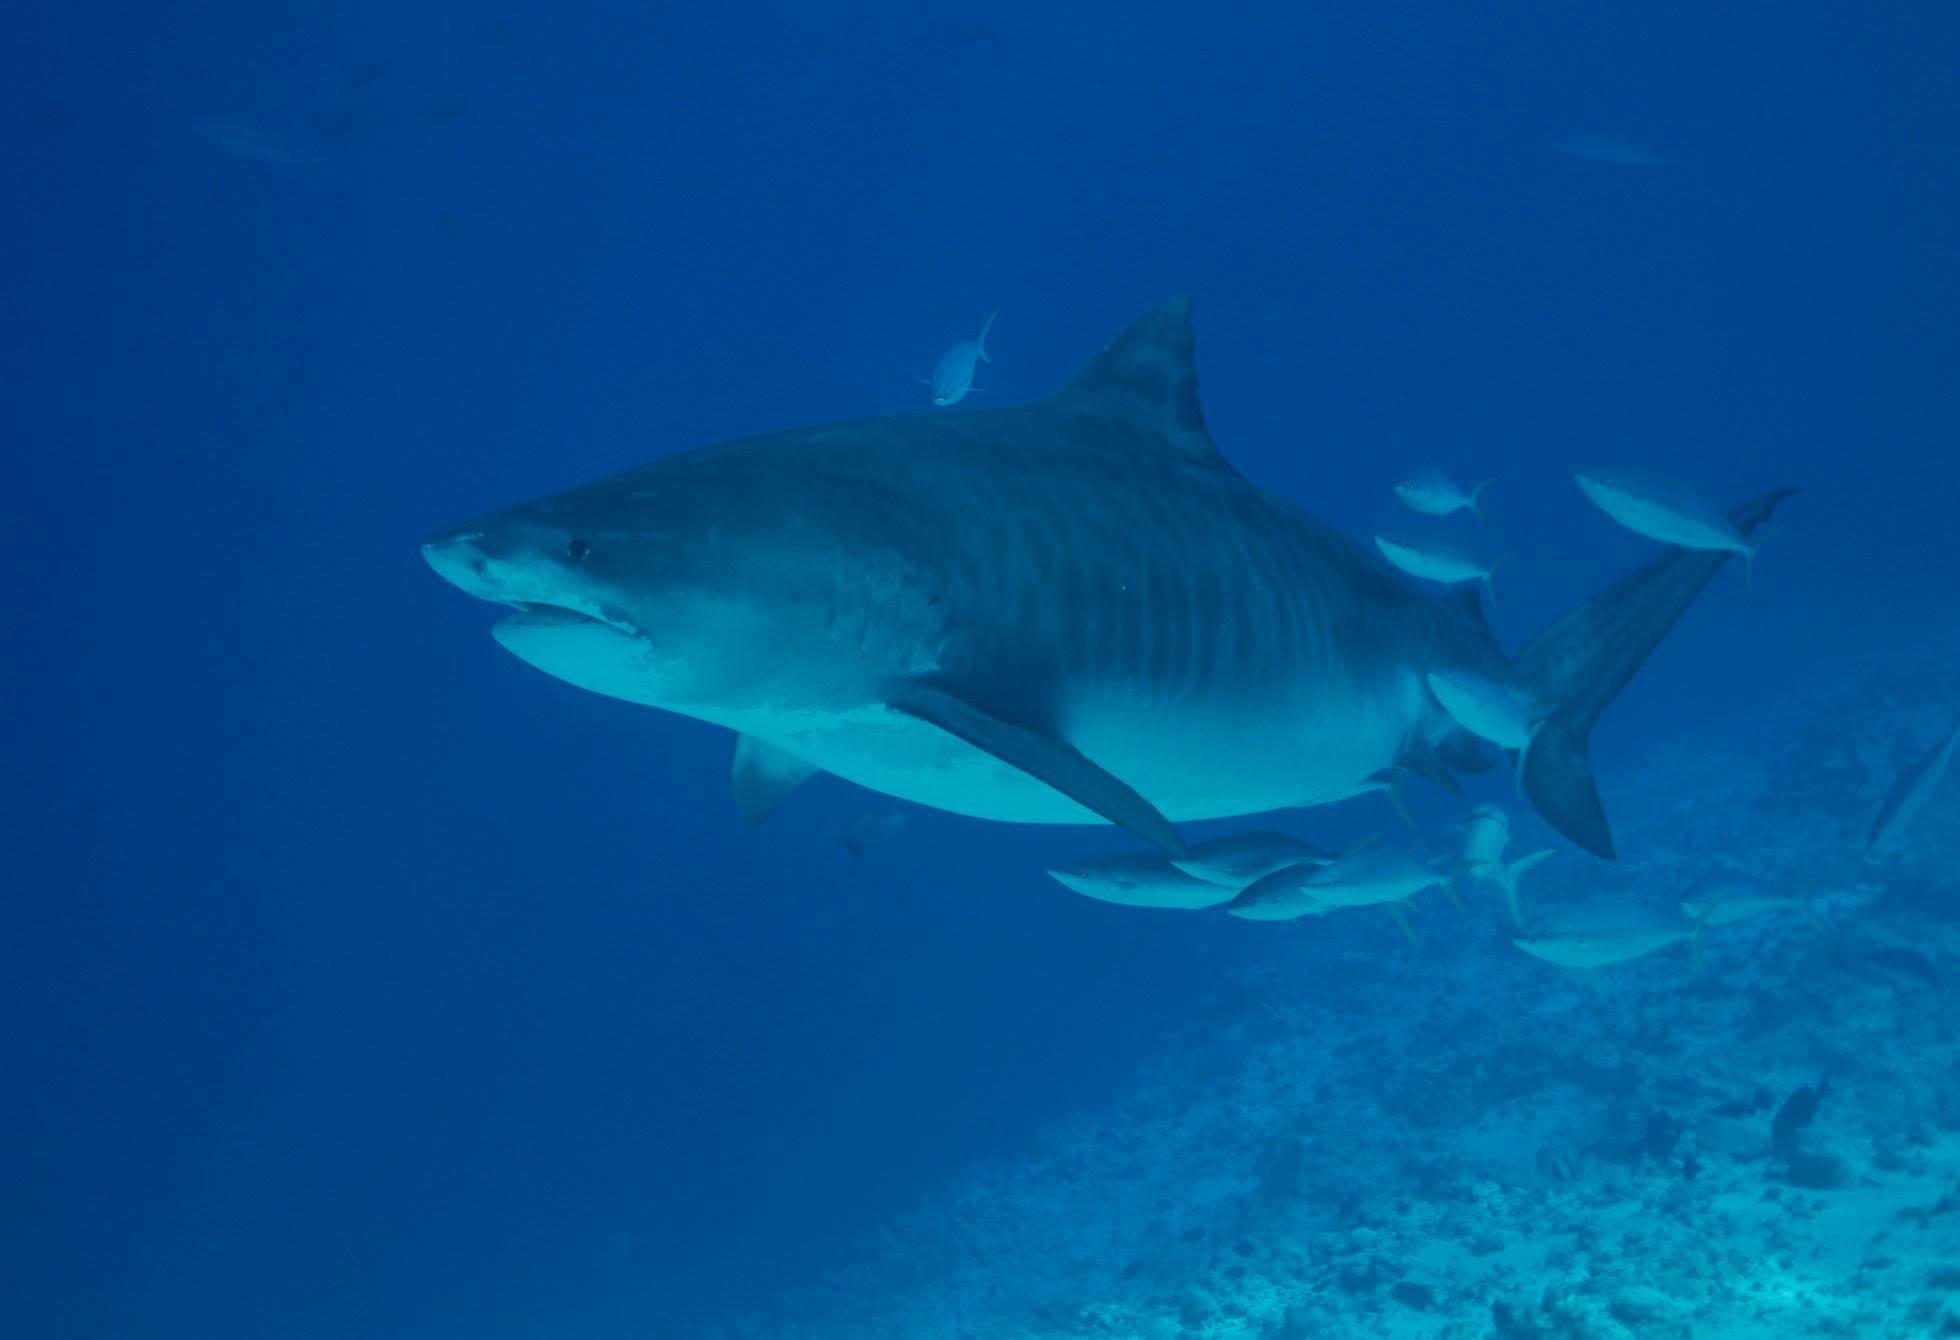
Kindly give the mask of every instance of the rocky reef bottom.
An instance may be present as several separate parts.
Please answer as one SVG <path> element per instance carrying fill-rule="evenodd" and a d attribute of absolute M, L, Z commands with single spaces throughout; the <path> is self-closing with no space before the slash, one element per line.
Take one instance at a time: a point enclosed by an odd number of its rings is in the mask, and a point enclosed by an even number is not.
<path fill-rule="evenodd" d="M 1045 1340 L 1062 1337 L 1241 1340 L 1332 1336 L 1570 1338 L 1960 1336 L 1960 778 L 1948 778 L 1894 854 L 1860 857 L 1873 812 L 1899 770 L 1950 727 L 1955 658 L 1920 654 L 1846 667 L 1719 726 L 1650 745 L 1612 798 L 1627 860 L 1613 866 L 1561 858 L 1534 875 L 1526 900 L 1542 906 L 1612 891 L 1664 904 L 1718 864 L 1789 890 L 1816 885 L 1814 917 L 1793 906 L 1706 930 L 1700 967 L 1684 945 L 1597 970 L 1560 968 L 1519 953 L 1496 893 L 1484 888 L 1467 918 L 1438 899 L 1420 919 L 1424 942 L 1413 950 L 1386 916 L 1339 915 L 1273 931 L 1270 959 L 1232 983 L 1109 1111 L 1077 1114 L 1048 1132 L 1035 1156 L 972 1168 L 925 1208 L 889 1225 L 850 1269 L 711 1334 L 748 1340 Z M 1204 915 L 1113 908 L 1110 915 Z"/>

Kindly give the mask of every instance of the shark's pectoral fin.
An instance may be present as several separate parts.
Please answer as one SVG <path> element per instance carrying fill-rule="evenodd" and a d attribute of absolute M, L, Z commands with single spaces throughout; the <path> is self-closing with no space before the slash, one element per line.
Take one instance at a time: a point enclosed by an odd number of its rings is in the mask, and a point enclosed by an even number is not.
<path fill-rule="evenodd" d="M 731 789 L 737 809 L 750 824 L 761 823 L 794 789 L 820 770 L 782 750 L 747 735 L 737 735 L 731 771 Z"/>
<path fill-rule="evenodd" d="M 1133 789 L 1052 733 L 1007 721 L 946 688 L 915 683 L 896 691 L 888 701 L 892 709 L 929 723 L 1047 784 L 1079 805 L 1177 857 L 1186 855 L 1185 845 L 1168 819 Z"/>

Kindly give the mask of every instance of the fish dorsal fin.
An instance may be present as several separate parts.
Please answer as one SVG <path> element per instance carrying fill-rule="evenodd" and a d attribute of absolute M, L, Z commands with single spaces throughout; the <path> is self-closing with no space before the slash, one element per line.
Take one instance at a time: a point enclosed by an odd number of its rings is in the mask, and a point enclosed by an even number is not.
<path fill-rule="evenodd" d="M 1054 410 L 1143 424 L 1161 434 L 1173 449 L 1197 463 L 1224 469 L 1231 469 L 1208 434 L 1198 396 L 1190 297 L 1179 297 L 1167 301 L 1131 325 L 1047 402 Z"/>

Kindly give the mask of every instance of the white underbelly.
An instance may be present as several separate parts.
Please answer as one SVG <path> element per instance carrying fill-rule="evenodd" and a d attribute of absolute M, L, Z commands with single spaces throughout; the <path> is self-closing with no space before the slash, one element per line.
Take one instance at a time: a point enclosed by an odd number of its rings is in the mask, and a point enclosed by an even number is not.
<path fill-rule="evenodd" d="M 1243 711 L 1166 707 L 1142 698 L 1111 694 L 1080 704 L 1071 715 L 1069 736 L 1082 752 L 1133 787 L 1171 820 L 1180 822 L 1239 816 L 1333 802 L 1367 789 L 1370 776 L 1394 762 L 1417 701 L 1398 693 L 1367 698 L 1321 695 L 1312 706 L 1292 705 L 1283 710 Z"/>
<path fill-rule="evenodd" d="M 1230 817 L 1338 801 L 1365 789 L 1369 776 L 1393 762 L 1418 699 L 1412 691 L 1336 701 L 1324 694 L 1311 709 L 1274 713 L 1231 713 L 1173 708 L 1113 694 L 1077 703 L 1068 714 L 1067 735 L 1078 750 L 1129 785 L 1171 820 L 1179 822 Z M 820 769 L 867 788 L 927 806 L 984 819 L 1028 823 L 1086 824 L 1106 821 L 1026 773 L 928 724 L 878 705 L 839 713 L 771 713 L 721 719 L 718 723 L 766 741 Z"/>

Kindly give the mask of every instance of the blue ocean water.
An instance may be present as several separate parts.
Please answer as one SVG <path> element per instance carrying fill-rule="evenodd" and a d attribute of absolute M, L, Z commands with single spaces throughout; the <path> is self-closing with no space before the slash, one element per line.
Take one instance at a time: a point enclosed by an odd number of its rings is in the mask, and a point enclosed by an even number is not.
<path fill-rule="evenodd" d="M 1360 1009 L 1444 1074 L 1475 1067 L 1484 1039 L 1419 1029 L 1425 980 L 1506 1002 L 1572 986 L 1552 968 L 1453 943 L 1439 902 L 1415 960 L 1386 923 L 1328 923 L 1327 937 L 1079 899 L 1041 872 L 1114 834 L 984 823 L 907 807 L 904 831 L 854 861 L 834 831 L 883 801 L 823 777 L 752 829 L 728 802 L 726 732 L 577 691 L 510 658 L 417 553 L 431 528 L 686 448 L 776 428 L 929 408 L 919 377 L 998 309 L 973 406 L 1038 398 L 1160 300 L 1192 294 L 1209 427 L 1240 471 L 1366 542 L 1410 468 L 1486 478 L 1507 646 L 1655 552 L 1580 497 L 1571 471 L 1600 463 L 1684 479 L 1722 502 L 1797 485 L 1754 577 L 1725 572 L 1603 722 L 1593 755 L 1632 868 L 1687 874 L 1688 850 L 1794 869 L 1824 819 L 1860 834 L 1896 768 L 1935 738 L 1959 625 L 1960 255 L 1959 20 L 1949 6 L 1046 6 L 57 5 L 28 0 L 1 14 L 0 132 L 12 174 L 5 396 L 16 617 L 7 634 L 7 895 L 0 921 L 1 1334 L 13 1336 L 582 1336 L 824 1332 L 806 1300 L 848 1270 L 857 1301 L 921 1297 L 935 1276 L 888 1243 L 938 1221 L 976 1168 L 1022 1167 L 1083 1120 L 1102 1130 L 1225 1090 L 1284 999 L 1290 1047 L 1334 1055 Z M 1906 891 L 1835 915 L 1918 946 L 1934 972 L 1920 1074 L 1952 1072 L 1954 783 L 1928 807 Z M 944 1324 L 975 1335 L 1137 1333 L 1151 1294 L 1097 1332 L 1081 1317 L 1136 1279 L 1079 1209 L 1080 1309 L 1059 1312 L 1005 1256 L 986 1316 L 968 1292 Z M 1411 1163 L 1380 1156 L 1419 1115 L 1378 1095 L 1386 1122 L 1313 1131 L 1313 1162 L 1382 1169 L 1356 1196 L 1433 1194 Z M 1823 1015 L 1761 1074 L 1779 1103 L 1817 1052 L 1856 1052 L 1859 1021 Z M 1730 954 L 1725 973 L 1653 978 L 1664 1000 L 1750 1001 L 1758 959 Z M 1283 1334 L 1188 1306 L 1176 1261 L 1151 1266 L 1182 1334 Z M 1295 825 L 1332 843 L 1396 822 L 1361 799 Z M 1676 852 L 1659 800 L 1695 800 L 1730 826 Z M 1566 848 L 1566 892 L 1628 878 Z M 1464 805 L 1418 790 L 1417 818 L 1442 833 Z M 1790 768 L 1753 791 L 1718 784 L 1772 756 Z M 1246 1107 L 1231 1124 L 1262 1135 L 1302 1114 Z M 923 1334 L 916 1322 L 857 1320 L 835 1334 Z M 1525 811 L 1500 771 L 1474 793 Z M 1702 1019 L 1708 1049 L 1745 1042 Z"/>

